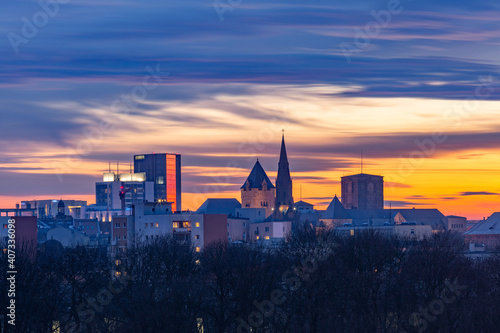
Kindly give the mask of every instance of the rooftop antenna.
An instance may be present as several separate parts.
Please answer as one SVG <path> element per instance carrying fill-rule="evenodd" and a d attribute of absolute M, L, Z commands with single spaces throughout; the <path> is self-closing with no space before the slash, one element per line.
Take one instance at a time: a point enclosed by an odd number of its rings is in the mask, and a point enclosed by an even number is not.
<path fill-rule="evenodd" d="M 132 165 L 130 161 L 130 174 L 132 174 Z"/>
<path fill-rule="evenodd" d="M 111 163 L 109 160 L 109 165 L 108 170 L 109 168 L 109 173 L 111 173 Z"/>
<path fill-rule="evenodd" d="M 300 184 L 300 199 L 302 202 L 302 184 Z"/>
<path fill-rule="evenodd" d="M 361 171 L 361 175 L 363 172 L 363 149 L 361 149 L 361 167 L 360 165 Z"/>
<path fill-rule="evenodd" d="M 283 128 L 282 130 L 282 136 L 284 136 L 284 134 L 285 130 Z"/>
<path fill-rule="evenodd" d="M 119 163 L 117 160 L 117 174 L 119 174 Z"/>

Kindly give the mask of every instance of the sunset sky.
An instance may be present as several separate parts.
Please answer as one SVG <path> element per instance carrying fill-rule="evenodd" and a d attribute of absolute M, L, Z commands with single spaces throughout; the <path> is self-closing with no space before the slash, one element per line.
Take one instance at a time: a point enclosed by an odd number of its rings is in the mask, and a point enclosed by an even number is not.
<path fill-rule="evenodd" d="M 340 176 L 360 172 L 360 157 L 363 150 L 364 172 L 385 176 L 385 201 L 393 207 L 439 208 L 446 215 L 462 215 L 477 220 L 500 210 L 500 3 L 496 1 L 402 1 L 390 18 L 382 15 L 392 1 L 312 1 L 216 0 L 189 0 L 179 1 L 71 0 L 52 8 L 45 23 L 37 1 L 16 0 L 2 4 L 0 50 L 0 208 L 10 208 L 22 200 L 52 198 L 84 199 L 93 204 L 95 185 L 110 162 L 127 171 L 134 154 L 157 152 L 182 154 L 183 209 L 196 209 L 207 197 L 240 197 L 239 189 L 258 157 L 273 182 L 276 175 L 282 129 L 284 129 L 296 202 L 301 198 L 323 209 L 340 190 Z M 379 28 L 364 42 L 359 34 L 369 24 Z M 346 58 L 340 45 L 355 45 L 358 50 Z M 128 95 L 145 91 L 144 95 L 124 106 Z M 38 19 L 36 32 L 22 27 Z M 143 86 L 145 78 L 150 84 L 147 91 Z M 374 25 L 377 17 L 386 21 Z M 147 76 L 156 71 L 155 79 Z"/>

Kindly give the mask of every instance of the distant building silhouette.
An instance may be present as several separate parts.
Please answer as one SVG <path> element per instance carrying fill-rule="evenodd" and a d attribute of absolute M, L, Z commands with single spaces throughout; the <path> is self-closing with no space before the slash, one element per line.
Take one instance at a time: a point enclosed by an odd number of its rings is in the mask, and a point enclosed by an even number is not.
<path fill-rule="evenodd" d="M 379 176 L 361 173 L 356 175 L 346 176 L 341 178 L 341 197 L 342 205 L 347 209 L 383 209 L 384 207 L 383 177 Z"/>
<path fill-rule="evenodd" d="M 280 157 L 278 166 L 278 170 L 276 182 L 276 192 L 275 211 L 278 215 L 284 211 L 293 208 L 294 201 L 292 191 L 292 180 L 290 176 L 289 163 L 287 157 L 287 155 L 284 138 L 284 134 L 283 133 L 281 146 Z"/>
<path fill-rule="evenodd" d="M 245 182 L 241 187 L 241 192 L 242 208 L 264 208 L 266 212 L 266 217 L 270 216 L 273 212 L 273 207 L 275 202 L 276 192 L 276 188 L 272 183 L 258 160 L 257 160 L 253 168 Z"/>

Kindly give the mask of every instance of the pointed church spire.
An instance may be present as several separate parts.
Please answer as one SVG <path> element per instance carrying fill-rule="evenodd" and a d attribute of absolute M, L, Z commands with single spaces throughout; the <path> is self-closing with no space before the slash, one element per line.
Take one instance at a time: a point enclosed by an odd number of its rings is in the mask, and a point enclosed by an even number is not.
<path fill-rule="evenodd" d="M 294 202 L 292 194 L 292 181 L 290 176 L 289 165 L 286 149 L 284 137 L 284 129 L 282 132 L 282 139 L 280 155 L 276 184 L 276 206 L 275 208 L 277 212 L 281 207 L 286 206 L 287 208 L 292 206 Z"/>

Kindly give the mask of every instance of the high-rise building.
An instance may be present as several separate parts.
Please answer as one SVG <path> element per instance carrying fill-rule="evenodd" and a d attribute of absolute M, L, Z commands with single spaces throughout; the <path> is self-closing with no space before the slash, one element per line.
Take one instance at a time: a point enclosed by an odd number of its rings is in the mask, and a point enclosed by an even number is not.
<path fill-rule="evenodd" d="M 242 208 L 262 208 L 266 209 L 266 217 L 272 214 L 275 201 L 276 189 L 268 177 L 258 160 L 257 160 L 245 183 L 241 187 L 241 192 Z"/>
<path fill-rule="evenodd" d="M 173 211 L 181 211 L 181 154 L 171 154 L 165 153 L 157 154 L 134 155 L 134 173 L 145 173 L 147 182 L 154 182 L 154 200 L 158 202 L 171 202 Z"/>
<path fill-rule="evenodd" d="M 108 211 L 118 210 L 122 209 L 122 199 L 120 196 L 120 192 L 124 192 L 123 203 L 123 209 L 127 211 L 122 213 L 128 215 L 131 213 L 131 207 L 135 204 L 145 202 L 154 202 L 154 186 L 153 182 L 146 181 L 146 175 L 143 173 L 139 173 L 129 174 L 131 173 L 118 174 L 113 172 L 103 173 L 103 182 L 96 182 L 96 206 L 103 207 Z"/>
<path fill-rule="evenodd" d="M 288 209 L 293 206 L 294 202 L 292 192 L 292 180 L 290 176 L 289 165 L 284 138 L 283 134 L 282 139 L 280 157 L 278 166 L 278 170 L 276 182 L 276 197 L 275 208 L 276 212 L 281 212 Z"/>
<path fill-rule="evenodd" d="M 362 173 L 355 175 L 341 177 L 341 199 L 343 206 L 347 209 L 384 209 L 383 178 L 384 177 Z"/>

